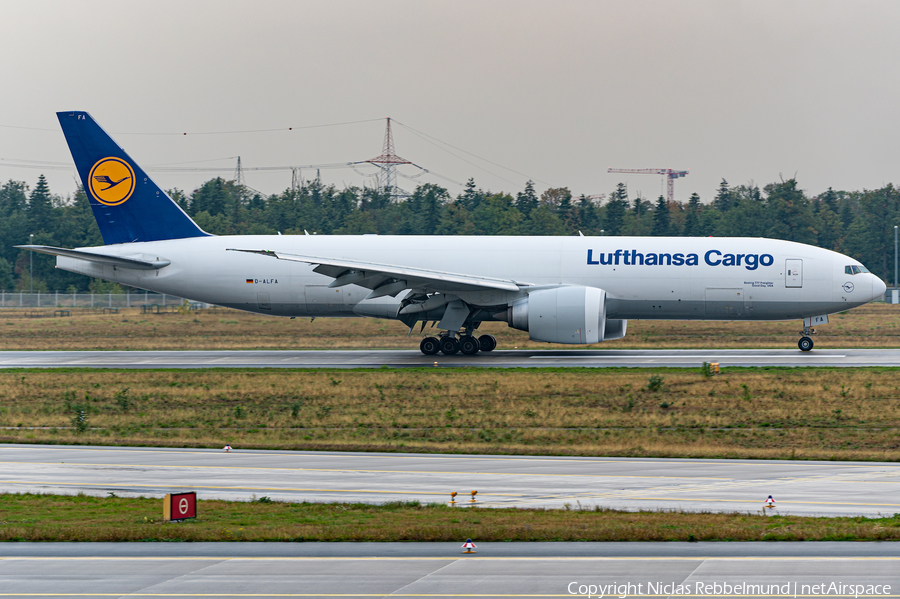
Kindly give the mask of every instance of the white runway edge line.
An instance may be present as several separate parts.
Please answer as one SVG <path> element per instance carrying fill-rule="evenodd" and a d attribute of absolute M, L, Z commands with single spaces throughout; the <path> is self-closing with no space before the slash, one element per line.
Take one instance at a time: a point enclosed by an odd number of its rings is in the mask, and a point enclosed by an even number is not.
<path fill-rule="evenodd" d="M 609 360 L 613 359 L 622 360 L 649 359 L 673 359 L 694 360 L 709 359 L 723 361 L 734 359 L 750 359 L 767 360 L 772 358 L 770 356 L 750 355 L 727 355 L 722 356 L 714 355 L 703 355 L 699 356 L 674 354 L 670 355 L 658 354 L 660 355 L 642 356 L 539 356 L 530 356 L 529 359 L 559 359 L 570 360 L 574 359 L 595 360 Z M 822 359 L 846 358 L 846 354 L 827 354 L 823 355 L 812 355 L 804 356 L 804 360 L 819 358 Z"/>

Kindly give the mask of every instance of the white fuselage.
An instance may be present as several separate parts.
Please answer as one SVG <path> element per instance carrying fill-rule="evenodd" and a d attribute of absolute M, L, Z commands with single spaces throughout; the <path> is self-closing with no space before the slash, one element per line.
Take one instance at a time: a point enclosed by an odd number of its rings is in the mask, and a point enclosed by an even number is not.
<path fill-rule="evenodd" d="M 550 237 L 448 236 L 304 236 L 214 236 L 85 248 L 97 253 L 148 260 L 169 260 L 171 265 L 155 270 L 133 270 L 58 256 L 59 268 L 144 289 L 253 312 L 285 316 L 366 316 L 396 318 L 403 294 L 363 301 L 371 289 L 350 285 L 329 289 L 332 278 L 313 272 L 313 265 L 228 250 L 233 249 L 272 250 L 283 253 L 358 260 L 504 279 L 532 285 L 578 285 L 606 290 L 608 319 L 676 319 L 765 320 L 796 319 L 833 313 L 867 303 L 884 292 L 884 283 L 870 273 L 848 274 L 845 268 L 860 263 L 836 252 L 792 242 L 755 238 Z M 456 294 L 474 307 L 510 304 L 527 293 L 527 288 L 518 292 L 487 289 Z"/>

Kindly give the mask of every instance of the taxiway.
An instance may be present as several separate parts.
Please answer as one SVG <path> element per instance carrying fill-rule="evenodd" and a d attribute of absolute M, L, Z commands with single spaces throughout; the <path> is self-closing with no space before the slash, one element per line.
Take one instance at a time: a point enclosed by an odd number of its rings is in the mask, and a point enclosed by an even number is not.
<path fill-rule="evenodd" d="M 264 496 L 286 501 L 384 502 L 417 500 L 424 503 L 449 501 L 451 491 L 459 492 L 459 506 L 468 506 L 470 490 L 478 490 L 475 505 L 486 507 L 603 507 L 628 510 L 674 509 L 692 511 L 761 512 L 767 495 L 773 495 L 777 507 L 768 514 L 888 516 L 900 512 L 900 463 L 626 458 L 603 458 L 263 451 L 142 448 L 21 445 L 0 445 L 0 490 L 9 492 L 72 493 L 160 496 L 169 492 L 195 490 L 201 498 L 244 500 Z"/>
<path fill-rule="evenodd" d="M 265 597 L 550 597 L 599 596 L 600 585 L 615 597 L 730 596 L 754 597 L 827 595 L 828 585 L 841 585 L 841 596 L 851 595 L 897 597 L 900 586 L 900 552 L 895 544 L 859 544 L 745 543 L 693 544 L 566 543 L 557 556 L 556 544 L 487 543 L 480 546 L 476 555 L 460 555 L 458 544 L 385 544 L 271 543 L 261 550 L 257 544 L 209 543 L 185 544 L 43 544 L 0 545 L 0 597 L 16 596 Z M 576 555 L 564 555 L 575 548 Z"/>

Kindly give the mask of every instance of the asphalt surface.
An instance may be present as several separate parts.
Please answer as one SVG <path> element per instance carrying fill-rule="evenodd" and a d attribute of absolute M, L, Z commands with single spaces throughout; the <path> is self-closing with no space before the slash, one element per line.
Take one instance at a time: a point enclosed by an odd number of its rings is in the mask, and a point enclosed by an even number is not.
<path fill-rule="evenodd" d="M 476 505 L 487 507 L 603 507 L 629 510 L 648 509 L 836 516 L 841 515 L 890 515 L 900 512 L 900 464 L 896 463 L 548 457 L 262 451 L 177 449 L 22 445 L 0 445 L 0 490 L 10 492 L 73 493 L 161 496 L 169 492 L 195 490 L 200 498 L 243 500 L 266 496 L 276 500 L 370 502 L 406 501 L 445 502 L 455 490 L 459 507 L 470 506 L 470 491 L 477 490 Z M 774 510 L 762 507 L 769 494 L 777 501 Z"/>
<path fill-rule="evenodd" d="M 716 597 L 833 596 L 897 597 L 900 586 L 900 557 L 896 544 L 839 544 L 825 554 L 809 545 L 765 543 L 764 547 L 781 547 L 764 556 L 761 547 L 746 547 L 741 544 L 671 544 L 670 555 L 622 555 L 619 548 L 630 544 L 579 544 L 579 556 L 554 556 L 554 544 L 530 544 L 527 556 L 506 557 L 495 554 L 501 544 L 486 544 L 476 548 L 476 555 L 461 555 L 459 546 L 440 544 L 441 556 L 404 555 L 424 549 L 422 544 L 407 544 L 403 555 L 388 555 L 395 544 L 360 549 L 359 545 L 301 544 L 290 547 L 272 543 L 260 557 L 253 547 L 225 543 L 214 547 L 200 543 L 184 552 L 184 544 L 105 546 L 70 544 L 59 552 L 57 544 L 0 545 L 0 596 L 22 596 L 261 597 L 568 597 L 606 594 L 615 597 L 712 596 Z M 342 555 L 298 556 L 295 547 L 310 547 Z"/>
<path fill-rule="evenodd" d="M 0 559 L 13 557 L 44 558 L 193 558 L 197 557 L 232 558 L 455 558 L 462 555 L 462 539 L 458 542 L 188 542 L 180 543 L 111 542 L 80 543 L 66 542 L 30 542 L 0 543 Z M 723 558 L 900 558 L 900 542 L 576 542 L 477 542 L 476 546 L 476 555 L 482 558 Z"/>
<path fill-rule="evenodd" d="M 289 351 L 0 351 L 0 368 L 132 368 L 139 369 L 172 368 L 299 368 L 440 367 L 536 368 L 547 367 L 698 367 L 704 362 L 718 362 L 722 367 L 733 366 L 759 367 L 766 366 L 815 366 L 840 367 L 883 366 L 900 367 L 900 349 L 815 349 L 810 352 L 802 352 L 797 349 L 757 349 L 685 350 L 670 349 L 666 350 L 502 350 L 470 356 L 458 354 L 453 356 L 426 356 L 417 350 Z"/>

